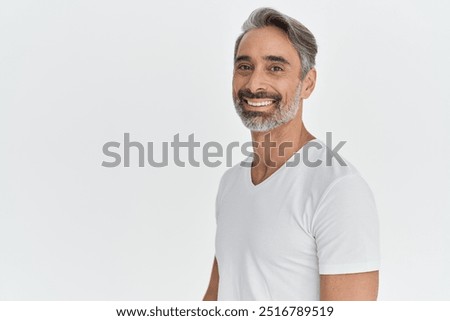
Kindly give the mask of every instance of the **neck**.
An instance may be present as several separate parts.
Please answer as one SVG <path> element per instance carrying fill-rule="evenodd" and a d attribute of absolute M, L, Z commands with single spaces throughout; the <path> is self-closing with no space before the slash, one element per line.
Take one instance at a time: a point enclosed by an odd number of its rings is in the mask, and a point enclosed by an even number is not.
<path fill-rule="evenodd" d="M 301 111 L 299 111 L 295 118 L 288 122 L 277 127 L 270 131 L 264 132 L 251 132 L 252 140 L 254 145 L 253 150 L 257 157 L 258 162 L 254 162 L 252 169 L 252 181 L 257 184 L 261 182 L 282 166 L 288 159 L 304 145 L 309 141 L 315 137 L 308 132 L 303 123 L 301 115 Z"/>

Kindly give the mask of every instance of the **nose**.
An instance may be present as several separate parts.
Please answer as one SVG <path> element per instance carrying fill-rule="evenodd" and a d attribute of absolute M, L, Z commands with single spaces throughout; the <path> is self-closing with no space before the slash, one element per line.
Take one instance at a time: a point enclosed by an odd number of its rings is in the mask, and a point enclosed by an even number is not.
<path fill-rule="evenodd" d="M 248 81 L 245 87 L 248 89 L 253 93 L 255 93 L 259 91 L 267 91 L 267 80 L 263 71 L 256 68 L 255 68 L 251 74 L 248 78 Z"/>

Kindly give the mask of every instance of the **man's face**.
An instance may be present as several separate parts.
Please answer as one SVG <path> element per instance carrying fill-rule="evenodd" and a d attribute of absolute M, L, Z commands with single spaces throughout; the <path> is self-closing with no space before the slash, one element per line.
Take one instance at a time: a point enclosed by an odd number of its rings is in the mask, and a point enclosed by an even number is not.
<path fill-rule="evenodd" d="M 238 48 L 234 66 L 233 87 L 233 98 L 237 112 L 248 129 L 255 131 L 268 131 L 294 118 L 297 113 L 300 101 L 301 85 L 300 77 L 301 63 L 297 52 L 286 35 L 281 29 L 272 26 L 252 30 L 246 33 L 243 37 Z"/>

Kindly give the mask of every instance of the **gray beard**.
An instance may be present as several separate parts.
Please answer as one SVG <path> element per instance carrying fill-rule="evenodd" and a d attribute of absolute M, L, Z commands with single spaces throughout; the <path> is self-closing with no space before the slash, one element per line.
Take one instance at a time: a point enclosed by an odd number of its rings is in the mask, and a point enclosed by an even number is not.
<path fill-rule="evenodd" d="M 294 97 L 291 101 L 284 105 L 280 102 L 277 102 L 275 106 L 275 110 L 271 113 L 255 111 L 248 111 L 244 110 L 242 101 L 238 98 L 235 99 L 234 103 L 236 111 L 245 126 L 252 131 L 261 132 L 269 131 L 279 126 L 292 120 L 298 112 L 299 106 L 302 83 L 300 83 L 297 88 Z"/>

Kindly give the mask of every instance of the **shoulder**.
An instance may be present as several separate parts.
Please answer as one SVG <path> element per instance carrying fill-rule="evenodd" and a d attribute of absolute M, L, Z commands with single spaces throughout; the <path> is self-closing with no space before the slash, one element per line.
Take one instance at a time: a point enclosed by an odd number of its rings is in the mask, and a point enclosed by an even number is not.
<path fill-rule="evenodd" d="M 327 146 L 322 140 L 316 139 L 309 142 L 301 148 L 297 155 L 286 164 L 287 167 L 292 167 L 291 174 L 305 185 L 312 191 L 315 191 L 318 195 L 322 195 L 329 188 L 341 180 L 346 180 L 351 177 L 360 176 L 359 172 L 354 165 L 341 155 L 340 151 L 336 151 L 332 146 Z"/>
<path fill-rule="evenodd" d="M 239 177 L 244 174 L 244 170 L 246 169 L 246 165 L 244 164 L 249 161 L 250 157 L 249 157 L 244 160 L 240 162 L 236 163 L 231 167 L 226 169 L 222 175 L 221 180 L 221 182 L 228 182 Z"/>
<path fill-rule="evenodd" d="M 371 189 L 356 167 L 341 155 L 337 156 L 332 150 L 330 146 L 326 146 L 323 142 L 318 141 L 321 147 L 311 153 L 310 161 L 319 160 L 322 162 L 317 162 L 318 166 L 307 167 L 306 171 L 309 175 L 305 175 L 309 181 L 310 193 L 314 202 L 313 220 L 320 220 L 320 217 L 324 217 L 337 219 L 353 217 L 353 222 L 357 217 L 361 218 L 365 217 L 376 218 L 376 207 L 374 197 Z"/>
<path fill-rule="evenodd" d="M 287 171 L 286 180 L 293 183 L 291 191 L 300 196 L 300 200 L 308 205 L 309 210 L 307 214 L 312 223 L 314 217 L 325 208 L 329 209 L 334 207 L 347 208 L 351 207 L 370 208 L 371 213 L 374 208 L 374 198 L 371 190 L 367 183 L 355 166 L 341 155 L 341 150 L 337 155 L 334 147 L 328 146 L 320 140 L 315 139 L 303 147 L 299 152 L 300 161 Z"/>
<path fill-rule="evenodd" d="M 232 188 L 235 184 L 239 184 L 243 178 L 244 180 L 245 170 L 248 170 L 248 166 L 245 164 L 249 164 L 250 157 L 247 157 L 246 159 L 233 165 L 233 166 L 227 169 L 222 175 L 219 184 L 219 194 L 224 192 L 226 190 Z"/>

